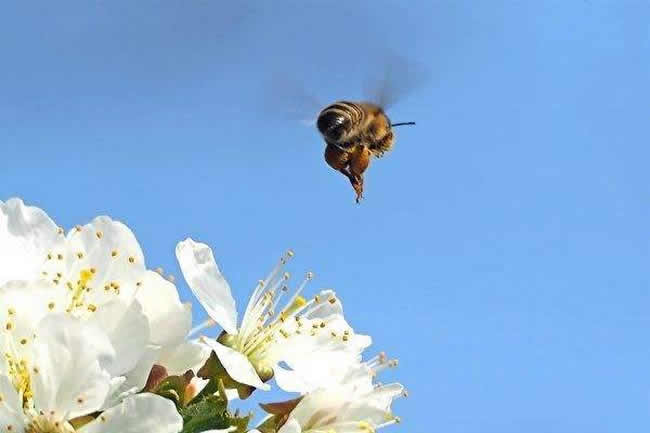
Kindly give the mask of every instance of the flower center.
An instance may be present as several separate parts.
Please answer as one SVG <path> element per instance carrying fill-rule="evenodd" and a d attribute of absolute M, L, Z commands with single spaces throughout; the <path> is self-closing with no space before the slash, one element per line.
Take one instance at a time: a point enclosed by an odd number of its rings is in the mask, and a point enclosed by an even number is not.
<path fill-rule="evenodd" d="M 66 283 L 70 293 L 70 302 L 66 310 L 69 313 L 74 310 L 82 308 L 85 304 L 84 298 L 86 293 L 91 290 L 88 284 L 92 279 L 95 272 L 94 268 L 89 269 L 81 269 L 79 277 L 75 285 L 70 282 Z M 90 311 L 94 311 L 96 307 L 88 305 Z"/>
<path fill-rule="evenodd" d="M 5 356 L 8 369 L 8 375 L 19 395 L 22 396 L 24 404 L 33 397 L 33 393 L 31 385 L 31 380 L 26 359 L 19 359 L 16 354 L 5 353 Z"/>
<path fill-rule="evenodd" d="M 41 414 L 34 417 L 26 428 L 25 433 L 74 433 L 75 429 L 67 422 L 62 420 L 58 420 L 45 414 Z"/>

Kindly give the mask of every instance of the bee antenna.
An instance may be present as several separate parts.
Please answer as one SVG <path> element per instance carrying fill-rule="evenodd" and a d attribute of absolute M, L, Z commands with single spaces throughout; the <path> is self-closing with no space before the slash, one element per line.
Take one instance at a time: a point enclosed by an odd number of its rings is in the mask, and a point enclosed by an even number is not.
<path fill-rule="evenodd" d="M 391 124 L 391 127 L 406 125 L 414 125 L 417 123 L 413 122 L 403 122 L 399 123 Z"/>

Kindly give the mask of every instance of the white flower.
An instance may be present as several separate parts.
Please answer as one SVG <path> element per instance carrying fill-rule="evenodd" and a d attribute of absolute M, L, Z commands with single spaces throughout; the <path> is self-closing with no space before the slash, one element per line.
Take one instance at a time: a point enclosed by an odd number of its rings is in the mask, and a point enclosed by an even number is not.
<path fill-rule="evenodd" d="M 335 383 L 325 388 L 321 388 L 305 395 L 290 413 L 287 420 L 277 433 L 335 432 L 340 433 L 373 433 L 379 428 L 399 422 L 399 418 L 393 415 L 391 409 L 392 402 L 396 397 L 405 396 L 406 392 L 401 384 L 397 383 L 382 385 L 373 384 L 372 379 L 379 371 L 388 366 L 393 366 L 396 362 L 386 360 L 384 355 L 380 355 L 372 360 L 349 370 L 348 374 L 343 378 L 341 383 Z"/>
<path fill-rule="evenodd" d="M 341 304 L 332 290 L 325 290 L 309 300 L 302 297 L 301 292 L 311 277 L 310 273 L 280 310 L 280 300 L 289 292 L 286 283 L 289 277 L 283 270 L 283 266 L 293 254 L 289 253 L 280 262 L 265 280 L 259 282 L 248 304 L 239 327 L 237 327 L 237 313 L 229 285 L 217 266 L 211 250 L 207 245 L 188 239 L 177 244 L 176 253 L 183 274 L 188 284 L 213 321 L 222 326 L 225 332 L 218 340 L 203 339 L 214 351 L 232 379 L 240 383 L 263 389 L 270 389 L 263 383 L 274 375 L 279 386 L 287 391 L 306 392 L 331 381 L 332 370 L 347 371 L 348 365 L 359 363 L 362 350 L 370 344 L 370 337 L 356 334 L 344 319 Z M 286 363 L 288 368 L 282 367 L 281 362 Z"/>
<path fill-rule="evenodd" d="M 152 394 L 142 394 L 126 398 L 119 405 L 104 410 L 96 417 L 95 412 L 102 410 L 111 388 L 111 376 L 107 368 L 115 361 L 115 351 L 108 337 L 99 327 L 66 314 L 47 314 L 29 334 L 31 340 L 27 342 L 12 333 L 5 333 L 0 341 L 0 349 L 4 355 L 0 370 L 0 431 L 22 433 L 102 433 L 126 432 L 131 433 L 176 433 L 182 429 L 182 420 L 171 401 Z M 13 322 L 17 328 L 26 331 L 33 325 L 27 315 L 22 315 Z"/>
<path fill-rule="evenodd" d="M 153 364 L 167 359 L 173 366 L 171 374 L 183 372 L 205 360 L 208 351 L 182 350 L 187 344 L 185 338 L 191 326 L 191 311 L 189 306 L 181 303 L 175 286 L 155 272 L 146 269 L 143 253 L 135 237 L 126 225 L 104 216 L 97 217 L 89 224 L 73 228 L 67 235 L 39 208 L 24 205 L 20 199 L 11 199 L 4 203 L 0 202 L 0 293 L 15 280 L 28 281 L 20 284 L 28 287 L 40 279 L 48 281 L 51 286 L 50 290 L 43 290 L 39 308 L 47 306 L 47 312 L 64 312 L 98 324 L 107 331 L 120 361 L 111 373 L 124 375 L 127 379 L 124 387 L 142 388 Z M 128 347 L 140 347 L 142 351 L 133 351 Z"/>

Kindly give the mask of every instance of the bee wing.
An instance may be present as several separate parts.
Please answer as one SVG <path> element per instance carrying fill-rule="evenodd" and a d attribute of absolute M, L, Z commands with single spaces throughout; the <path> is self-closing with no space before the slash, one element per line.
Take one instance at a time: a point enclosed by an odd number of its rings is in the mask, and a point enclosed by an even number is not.
<path fill-rule="evenodd" d="M 270 76 L 265 88 L 263 105 L 266 113 L 274 117 L 286 120 L 298 122 L 306 126 L 311 126 L 315 125 L 318 114 L 323 106 L 314 95 L 306 91 L 304 87 L 299 81 L 285 73 L 278 72 Z"/>
<path fill-rule="evenodd" d="M 392 107 L 398 101 L 424 85 L 429 79 L 430 75 L 426 68 L 422 65 L 406 58 L 395 54 L 385 56 L 384 66 L 377 69 L 378 74 L 367 82 L 364 93 L 368 99 L 385 109 Z"/>

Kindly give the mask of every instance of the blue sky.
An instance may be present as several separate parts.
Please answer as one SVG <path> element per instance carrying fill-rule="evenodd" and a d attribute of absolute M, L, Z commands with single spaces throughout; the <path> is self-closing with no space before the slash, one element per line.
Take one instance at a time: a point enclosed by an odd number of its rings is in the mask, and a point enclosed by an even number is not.
<path fill-rule="evenodd" d="M 311 288 L 334 287 L 342 297 L 350 323 L 374 337 L 373 352 L 383 350 L 400 359 L 400 367 L 382 379 L 403 381 L 412 395 L 394 406 L 404 423 L 387 431 L 465 433 L 637 433 L 650 429 L 649 200 L 648 101 L 650 97 L 650 4 L 643 1 L 449 1 L 425 2 L 292 2 L 128 1 L 12 2 L 0 7 L 0 144 L 3 164 L 0 173 L 0 199 L 18 196 L 47 210 L 57 222 L 68 227 L 104 213 L 124 221 L 136 232 L 151 267 L 161 266 L 179 276 L 173 252 L 174 244 L 188 235 L 211 244 L 240 304 L 285 249 L 293 247 L 298 255 L 290 268 L 296 275 L 312 269 L 318 276 Z M 358 207 L 346 179 L 327 168 L 322 158 L 323 145 L 315 131 L 281 115 L 295 100 L 280 97 L 271 77 L 286 73 L 324 104 L 338 98 L 358 98 L 389 52 L 398 53 L 430 70 L 429 82 L 397 103 L 389 113 L 394 121 L 417 120 L 418 126 L 400 129 L 394 151 L 371 165 L 366 177 L 366 200 Z M 183 298 L 190 300 L 185 284 L 179 283 Z M 206 317 L 196 304 L 196 321 Z"/>

